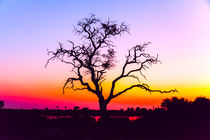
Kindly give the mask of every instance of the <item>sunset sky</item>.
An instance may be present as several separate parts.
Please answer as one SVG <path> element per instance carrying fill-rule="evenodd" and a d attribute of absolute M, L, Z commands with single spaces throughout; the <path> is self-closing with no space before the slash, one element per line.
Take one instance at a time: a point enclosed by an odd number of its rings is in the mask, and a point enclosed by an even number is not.
<path fill-rule="evenodd" d="M 210 1 L 206 0 L 131 0 L 48 0 L 0 0 L 0 96 L 0 100 L 5 100 L 5 108 L 54 108 L 58 105 L 62 108 L 66 107 L 71 108 L 76 105 L 83 107 L 87 106 L 92 109 L 98 109 L 97 97 L 85 91 L 79 92 L 74 92 L 67 89 L 66 94 L 62 95 L 62 88 L 65 81 L 70 75 L 71 67 L 58 61 L 53 61 L 45 68 L 46 61 L 49 57 L 47 54 L 47 49 L 54 50 L 58 47 L 58 41 L 68 46 L 67 40 L 71 40 L 78 43 L 81 39 L 73 34 L 73 28 L 81 18 L 89 17 L 92 12 L 103 21 L 109 19 L 119 22 L 126 22 L 129 26 L 130 30 L 130 34 L 125 34 L 113 40 L 117 54 L 117 66 L 111 72 L 107 74 L 107 80 L 104 85 L 109 92 L 109 84 L 111 80 L 119 75 L 128 49 L 135 45 L 147 42 L 153 42 L 147 47 L 147 52 L 154 55 L 158 54 L 162 63 L 153 66 L 145 72 L 148 80 L 142 80 L 154 89 L 158 89 L 167 90 L 176 88 L 179 92 L 167 94 L 154 93 L 150 94 L 140 89 L 134 89 L 115 99 L 108 105 L 108 109 L 114 109 L 125 108 L 134 106 L 147 107 L 159 106 L 162 99 L 174 96 L 183 97 L 192 100 L 199 96 L 204 96 L 210 98 Z M 123 81 L 118 84 L 119 90 L 129 85 L 130 81 Z"/>

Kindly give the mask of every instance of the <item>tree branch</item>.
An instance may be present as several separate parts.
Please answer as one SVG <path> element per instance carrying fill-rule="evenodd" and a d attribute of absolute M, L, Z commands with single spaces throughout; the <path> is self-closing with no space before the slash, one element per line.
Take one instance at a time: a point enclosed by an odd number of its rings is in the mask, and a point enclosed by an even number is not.
<path fill-rule="evenodd" d="M 150 89 L 150 87 L 146 84 L 135 84 L 137 85 L 133 85 L 127 88 L 120 92 L 119 92 L 116 94 L 112 96 L 112 99 L 128 91 L 129 90 L 130 90 L 136 87 L 143 89 L 150 92 L 158 92 L 162 94 L 163 93 L 178 92 L 176 89 L 172 90 L 164 91 L 166 90 L 161 91 L 163 90 L 156 90 Z"/>
<path fill-rule="evenodd" d="M 110 93 L 107 99 L 107 103 L 109 103 L 111 100 L 112 99 L 131 89 L 135 87 L 140 87 L 150 92 L 159 92 L 163 93 L 175 91 L 175 90 L 166 91 L 156 90 L 152 90 L 145 84 L 140 84 L 134 85 L 114 95 L 114 91 L 116 83 L 117 82 L 123 78 L 130 77 L 138 80 L 139 84 L 140 82 L 139 77 L 135 75 L 134 76 L 135 72 L 139 72 L 141 77 L 142 76 L 145 80 L 146 78 L 146 77 L 142 72 L 142 70 L 145 70 L 150 67 L 147 66 L 148 63 L 151 67 L 152 64 L 157 64 L 157 62 L 161 62 L 158 59 L 158 54 L 157 57 L 151 56 L 151 55 L 144 52 L 146 47 L 151 43 L 149 42 L 147 43 L 142 44 L 144 45 L 137 45 L 133 47 L 128 51 L 128 55 L 126 57 L 126 61 L 122 69 L 121 75 L 117 77 L 117 78 L 113 80 L 111 88 Z M 133 65 L 135 64 L 139 66 L 140 67 L 134 68 L 133 68 L 126 73 L 126 70 L 129 65 Z"/>

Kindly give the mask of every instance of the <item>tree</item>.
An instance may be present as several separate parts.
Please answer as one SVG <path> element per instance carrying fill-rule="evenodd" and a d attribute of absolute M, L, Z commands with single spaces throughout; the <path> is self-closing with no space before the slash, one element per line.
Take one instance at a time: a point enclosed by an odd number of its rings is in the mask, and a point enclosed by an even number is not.
<path fill-rule="evenodd" d="M 99 104 L 100 109 L 102 118 L 107 117 L 107 106 L 111 100 L 128 91 L 134 88 L 140 88 L 150 92 L 158 92 L 163 93 L 176 92 L 176 90 L 163 91 L 159 90 L 154 90 L 149 87 L 149 85 L 140 82 L 139 76 L 135 74 L 138 72 L 144 77 L 142 70 L 148 69 L 150 65 L 155 64 L 159 62 L 158 58 L 146 53 L 145 48 L 151 43 L 146 43 L 142 45 L 137 45 L 128 50 L 128 54 L 126 56 L 126 60 L 121 71 L 120 75 L 113 80 L 109 94 L 107 98 L 104 97 L 103 87 L 102 84 L 105 79 L 105 73 L 109 70 L 115 66 L 115 55 L 116 53 L 113 48 L 114 46 L 112 40 L 112 38 L 120 36 L 124 33 L 129 33 L 128 26 L 124 23 L 118 24 L 115 22 L 108 20 L 104 22 L 100 19 L 95 17 L 95 15 L 91 15 L 89 18 L 85 18 L 78 22 L 77 26 L 75 28 L 75 33 L 80 36 L 84 43 L 80 45 L 75 45 L 75 43 L 71 41 L 67 41 L 72 45 L 69 49 L 64 48 L 62 43 L 59 42 L 59 48 L 55 51 L 48 51 L 48 54 L 52 56 L 47 61 L 46 67 L 51 60 L 57 59 L 64 63 L 69 64 L 73 67 L 72 71 L 74 74 L 66 80 L 63 89 L 63 94 L 68 84 L 72 90 L 87 90 L 91 93 L 95 94 L 98 98 Z M 138 83 L 130 86 L 126 88 L 119 92 L 115 92 L 116 83 L 120 80 L 126 77 L 136 79 Z M 132 65 L 138 65 L 138 68 L 131 69 L 127 72 L 128 67 Z M 79 82 L 80 86 L 75 87 L 77 84 L 74 84 Z M 89 76 L 90 80 L 84 80 Z"/>
<path fill-rule="evenodd" d="M 193 104 L 198 105 L 210 105 L 210 100 L 208 98 L 204 97 L 197 97 L 193 103 Z"/>
<path fill-rule="evenodd" d="M 66 109 L 64 110 L 67 110 L 67 106 L 63 107 Z"/>
<path fill-rule="evenodd" d="M 210 112 L 210 100 L 208 98 L 204 97 L 197 97 L 193 103 L 191 104 L 193 104 L 193 108 L 196 110 L 200 110 L 201 113 L 203 110 L 203 112 L 207 111 Z"/>
<path fill-rule="evenodd" d="M 184 110 L 188 109 L 191 105 L 192 103 L 186 99 L 182 98 L 172 97 L 173 98 L 169 99 L 168 98 L 163 100 L 162 104 L 161 102 L 161 107 L 166 108 L 169 110 L 173 110 L 174 112 L 174 110 L 181 111 L 179 110 Z"/>
<path fill-rule="evenodd" d="M 0 101 L 0 109 L 2 109 L 3 108 L 5 104 L 4 105 L 4 101 Z"/>

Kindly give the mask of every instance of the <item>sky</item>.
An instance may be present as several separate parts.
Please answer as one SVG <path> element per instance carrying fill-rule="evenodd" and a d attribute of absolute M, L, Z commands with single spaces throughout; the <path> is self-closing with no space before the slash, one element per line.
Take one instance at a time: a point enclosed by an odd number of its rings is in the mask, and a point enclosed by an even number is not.
<path fill-rule="evenodd" d="M 175 96 L 182 97 L 192 100 L 199 96 L 204 96 L 210 99 L 210 54 L 210 2 L 207 0 L 175 0 L 171 1 L 165 0 L 134 0 L 130 1 L 126 0 L 88 0 L 35 0 L 20 0 L 16 1 L 6 0 L 0 0 L 0 100 L 5 100 L 5 108 L 23 108 L 27 109 L 34 108 L 54 108 L 58 105 L 63 109 L 65 105 L 70 109 L 77 105 L 83 107 L 87 106 L 92 109 L 98 109 L 97 97 L 85 91 L 77 92 L 67 90 L 66 94 L 62 95 L 62 88 L 65 81 L 70 75 L 71 67 L 58 61 L 53 61 L 45 68 L 46 61 L 49 57 L 46 50 L 55 50 L 58 46 L 58 41 L 68 46 L 67 40 L 71 40 L 78 43 L 81 39 L 73 34 L 73 28 L 81 18 L 89 17 L 92 12 L 102 20 L 110 19 L 119 23 L 124 21 L 129 26 L 130 34 L 125 34 L 120 37 L 115 38 L 113 41 L 116 46 L 117 58 L 117 66 L 107 74 L 107 80 L 104 84 L 109 91 L 110 81 L 119 74 L 126 54 L 128 49 L 135 45 L 147 42 L 153 42 L 147 47 L 147 52 L 154 55 L 158 54 L 162 63 L 153 66 L 144 73 L 147 77 L 147 80 L 142 79 L 142 81 L 148 84 L 154 89 L 158 89 L 167 90 L 176 88 L 179 92 L 167 94 L 151 93 L 151 94 L 140 89 L 134 89 L 115 99 L 108 105 L 108 109 L 115 109 L 140 106 L 141 107 L 158 107 L 163 99 Z M 118 90 L 122 89 L 127 86 L 129 86 L 128 81 L 123 81 L 118 84 Z"/>

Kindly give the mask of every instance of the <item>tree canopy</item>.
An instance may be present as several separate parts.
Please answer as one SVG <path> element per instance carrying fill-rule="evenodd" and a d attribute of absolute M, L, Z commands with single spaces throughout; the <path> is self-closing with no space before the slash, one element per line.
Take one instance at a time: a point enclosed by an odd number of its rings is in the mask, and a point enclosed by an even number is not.
<path fill-rule="evenodd" d="M 78 35 L 84 40 L 82 44 L 78 45 L 73 42 L 69 40 L 68 42 L 72 45 L 69 49 L 65 48 L 63 44 L 59 42 L 59 48 L 55 51 L 48 51 L 49 55 L 51 55 L 47 62 L 47 65 L 51 60 L 58 59 L 64 63 L 68 64 L 72 66 L 72 76 L 67 79 L 64 85 L 63 89 L 63 93 L 65 92 L 65 88 L 68 87 L 76 91 L 79 90 L 87 90 L 94 94 L 98 97 L 100 109 L 102 113 L 106 115 L 107 105 L 111 100 L 128 91 L 134 88 L 140 88 L 150 92 L 156 92 L 165 93 L 176 92 L 177 90 L 162 91 L 162 90 L 151 89 L 148 84 L 140 82 L 140 76 L 135 74 L 138 73 L 145 78 L 145 76 L 141 71 L 148 69 L 152 64 L 156 64 L 161 61 L 159 61 L 158 56 L 153 56 L 145 52 L 146 47 L 150 44 L 150 42 L 139 45 L 136 45 L 130 48 L 128 51 L 125 62 L 119 75 L 113 80 L 111 84 L 111 88 L 109 94 L 107 98 L 104 97 L 103 85 L 102 84 L 105 79 L 105 73 L 116 65 L 115 60 L 116 53 L 114 49 L 114 45 L 112 41 L 113 38 L 120 36 L 125 33 L 129 33 L 129 29 L 127 25 L 123 22 L 119 24 L 116 22 L 108 20 L 104 21 L 100 19 L 95 17 L 95 15 L 91 15 L 89 18 L 85 18 L 79 21 L 76 26 L 74 31 Z M 116 83 L 125 78 L 130 78 L 134 79 L 138 82 L 133 85 L 127 87 L 121 91 L 117 92 L 115 91 Z M 132 69 L 128 69 L 128 67 L 133 65 L 137 65 L 139 67 L 132 67 Z M 74 83 L 78 82 L 80 86 Z M 89 80 L 85 80 L 88 76 Z"/>

